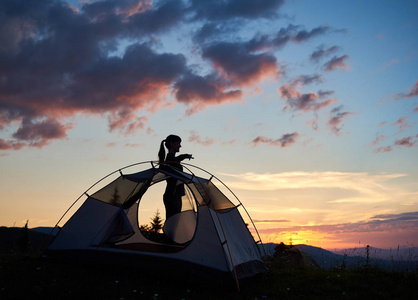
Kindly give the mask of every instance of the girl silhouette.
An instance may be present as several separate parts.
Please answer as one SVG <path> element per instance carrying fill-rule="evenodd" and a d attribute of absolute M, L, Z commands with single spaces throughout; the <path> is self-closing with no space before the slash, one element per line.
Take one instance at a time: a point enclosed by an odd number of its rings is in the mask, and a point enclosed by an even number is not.
<path fill-rule="evenodd" d="M 160 145 L 160 149 L 158 154 L 159 160 L 160 165 L 168 165 L 171 167 L 181 171 L 183 170 L 183 166 L 179 163 L 185 159 L 193 159 L 192 154 L 183 154 L 176 157 L 175 154 L 180 151 L 181 145 L 181 137 L 174 135 L 169 135 L 166 139 L 162 141 Z M 182 204 L 182 196 L 185 195 L 184 184 L 174 178 L 166 179 L 167 184 L 165 192 L 163 196 L 163 201 L 165 206 L 166 212 L 166 220 L 173 215 L 181 212 Z M 164 145 L 168 151 L 166 156 Z"/>

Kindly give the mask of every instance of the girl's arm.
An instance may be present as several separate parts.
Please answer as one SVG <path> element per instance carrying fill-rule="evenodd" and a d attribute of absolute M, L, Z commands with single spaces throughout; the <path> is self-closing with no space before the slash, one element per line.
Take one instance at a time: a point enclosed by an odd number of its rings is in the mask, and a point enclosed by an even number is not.
<path fill-rule="evenodd" d="M 190 154 L 183 154 L 178 156 L 177 155 L 176 159 L 179 163 L 180 162 L 185 159 L 193 159 L 192 155 Z"/>

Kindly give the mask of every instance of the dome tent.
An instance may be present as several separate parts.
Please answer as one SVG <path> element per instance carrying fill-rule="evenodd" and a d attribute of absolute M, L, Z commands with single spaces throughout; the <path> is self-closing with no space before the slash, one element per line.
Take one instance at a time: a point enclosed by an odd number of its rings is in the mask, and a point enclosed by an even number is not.
<path fill-rule="evenodd" d="M 213 271 L 231 275 L 234 281 L 266 271 L 259 248 L 242 218 L 238 208 L 243 206 L 232 192 L 219 180 L 213 175 L 202 169 L 189 164 L 182 164 L 186 171 L 180 171 L 167 165 L 160 165 L 154 162 L 143 162 L 120 169 L 108 175 L 96 183 L 77 199 L 72 206 L 84 196 L 85 201 L 63 226 L 48 247 L 47 252 L 49 256 L 61 256 L 70 255 L 77 258 L 86 257 L 97 259 L 107 255 L 106 261 L 123 259 L 130 264 L 149 264 L 156 267 L 160 264 L 191 265 Z M 163 228 L 164 234 L 160 234 L 160 239 L 154 238 L 146 231 L 140 229 L 138 217 L 142 200 L 152 187 L 163 183 L 171 177 L 181 183 L 185 185 L 186 194 L 182 202 L 190 205 L 183 205 L 182 211 L 166 220 Z M 150 168 L 134 173 L 124 174 L 126 169 L 151 164 Z M 119 177 L 90 194 L 91 190 L 117 173 Z M 238 203 L 234 204 L 221 189 L 230 192 Z M 196 171 L 203 172 L 206 176 L 196 176 Z M 214 180 L 219 181 L 220 189 L 215 185 Z M 155 201 L 162 201 L 162 196 Z"/>

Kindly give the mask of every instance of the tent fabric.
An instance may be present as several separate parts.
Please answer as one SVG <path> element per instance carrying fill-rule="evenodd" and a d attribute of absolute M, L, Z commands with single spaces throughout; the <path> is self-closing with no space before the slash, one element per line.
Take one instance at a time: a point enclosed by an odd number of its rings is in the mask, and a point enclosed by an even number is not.
<path fill-rule="evenodd" d="M 163 228 L 163 232 L 173 241 L 177 243 L 182 244 L 189 242 L 193 237 L 195 232 L 197 216 L 195 212 L 191 210 L 187 210 L 177 214 L 167 219 L 165 223 Z"/>
<path fill-rule="evenodd" d="M 236 207 L 216 186 L 211 180 L 173 169 L 167 166 L 157 168 L 153 166 L 150 169 L 132 174 L 122 174 L 117 178 L 88 197 L 81 206 L 62 228 L 48 248 L 51 253 L 61 251 L 100 251 L 108 253 L 135 255 L 187 262 L 219 271 L 233 274 L 238 279 L 266 271 L 259 249 Z M 163 182 L 169 178 L 175 178 L 181 181 L 186 186 L 195 204 L 192 208 L 175 215 L 166 220 L 163 229 L 164 234 L 156 234 L 160 237 L 164 236 L 164 240 L 154 240 L 139 230 L 138 211 L 141 206 L 141 199 L 150 186 Z"/>

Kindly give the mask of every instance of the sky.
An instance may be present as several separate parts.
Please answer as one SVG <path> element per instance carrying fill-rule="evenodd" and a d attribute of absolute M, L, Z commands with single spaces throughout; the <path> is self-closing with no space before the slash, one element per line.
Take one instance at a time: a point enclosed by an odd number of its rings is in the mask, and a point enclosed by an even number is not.
<path fill-rule="evenodd" d="M 53 226 L 74 200 L 96 181 L 109 173 L 136 162 L 156 160 L 160 143 L 169 133 L 182 136 L 181 152 L 193 154 L 192 163 L 213 173 L 231 188 L 249 212 L 264 242 L 303 243 L 330 249 L 369 245 L 383 248 L 418 245 L 418 18 L 418 2 L 413 0 L 328 1 L 276 0 L 172 1 L 104 0 L 98 1 L 0 0 L 0 204 L 0 226 L 23 226 L 29 219 L 29 227 Z"/>

